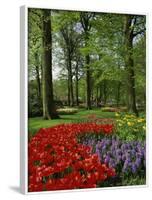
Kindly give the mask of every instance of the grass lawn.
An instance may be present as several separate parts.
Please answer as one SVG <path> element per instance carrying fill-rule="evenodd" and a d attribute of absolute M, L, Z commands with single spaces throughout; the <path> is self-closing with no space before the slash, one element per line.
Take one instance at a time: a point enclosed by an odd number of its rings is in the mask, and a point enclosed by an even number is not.
<path fill-rule="evenodd" d="M 60 115 L 60 119 L 46 120 L 45 120 L 41 117 L 29 118 L 28 125 L 28 131 L 30 135 L 31 136 L 35 134 L 40 128 L 45 128 L 53 126 L 58 124 L 67 123 L 76 122 L 87 119 L 88 116 L 94 114 L 98 117 L 103 118 L 115 118 L 115 112 L 102 112 L 101 109 L 94 109 L 90 110 L 80 109 L 79 110 L 77 113 L 69 115 Z"/>

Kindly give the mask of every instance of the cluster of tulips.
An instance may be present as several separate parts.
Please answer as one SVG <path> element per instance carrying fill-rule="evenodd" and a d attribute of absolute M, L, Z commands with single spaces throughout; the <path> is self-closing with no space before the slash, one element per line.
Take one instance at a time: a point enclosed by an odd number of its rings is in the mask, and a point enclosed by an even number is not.
<path fill-rule="evenodd" d="M 113 125 L 90 123 L 81 123 L 77 124 L 73 124 L 59 125 L 49 128 L 44 129 L 40 129 L 38 133 L 29 141 L 28 150 L 28 189 L 30 192 L 43 191 L 71 189 L 91 188 L 98 187 L 98 184 L 110 178 L 115 176 L 115 169 L 107 165 L 101 161 L 96 153 L 92 153 L 91 147 L 83 144 L 78 143 L 77 137 L 87 133 L 99 134 L 108 135 L 112 134 L 113 130 Z"/>

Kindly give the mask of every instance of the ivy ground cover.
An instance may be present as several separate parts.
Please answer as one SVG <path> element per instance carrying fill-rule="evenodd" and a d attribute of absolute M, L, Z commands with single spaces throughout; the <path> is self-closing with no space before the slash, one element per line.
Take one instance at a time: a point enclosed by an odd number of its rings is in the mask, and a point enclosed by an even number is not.
<path fill-rule="evenodd" d="M 58 190 L 71 189 L 92 188 L 110 186 L 122 185 L 122 180 L 126 180 L 130 177 L 139 177 L 143 178 L 145 175 L 145 143 L 134 141 L 127 142 L 120 139 L 116 136 L 114 124 L 101 124 L 93 122 L 88 122 L 86 123 L 81 123 L 65 124 L 54 126 L 55 127 L 41 129 L 30 139 L 28 149 L 28 188 L 29 192 Z"/>

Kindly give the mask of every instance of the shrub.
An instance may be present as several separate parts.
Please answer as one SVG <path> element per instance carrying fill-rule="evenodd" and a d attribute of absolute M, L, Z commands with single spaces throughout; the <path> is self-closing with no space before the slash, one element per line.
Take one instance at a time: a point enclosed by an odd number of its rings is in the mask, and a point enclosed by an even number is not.
<path fill-rule="evenodd" d="M 74 114 L 78 112 L 78 109 L 76 108 L 64 107 L 66 108 L 61 108 L 57 109 L 57 112 L 62 115 L 66 115 L 67 113 L 67 115 Z"/>
<path fill-rule="evenodd" d="M 104 112 L 119 112 L 121 110 L 119 108 L 109 107 L 103 107 L 102 110 Z"/>
<path fill-rule="evenodd" d="M 105 106 L 107 107 L 103 107 L 101 108 L 103 112 L 126 112 L 127 110 L 127 108 L 125 107 L 111 107 Z"/>

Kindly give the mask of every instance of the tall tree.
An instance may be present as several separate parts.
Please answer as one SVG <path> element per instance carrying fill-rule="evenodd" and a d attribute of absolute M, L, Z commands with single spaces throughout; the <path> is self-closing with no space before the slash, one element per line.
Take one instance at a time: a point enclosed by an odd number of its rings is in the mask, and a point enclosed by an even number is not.
<path fill-rule="evenodd" d="M 61 29 L 61 33 L 64 39 L 66 46 L 66 51 L 67 49 L 66 53 L 67 61 L 68 79 L 68 93 L 69 99 L 68 97 L 69 101 L 68 102 L 69 106 L 74 106 L 74 100 L 73 85 L 73 81 L 72 77 L 73 79 L 72 68 L 72 59 L 76 42 L 76 41 L 73 40 L 73 36 L 72 31 L 73 33 L 72 27 L 65 27 Z"/>
<path fill-rule="evenodd" d="M 62 47 L 64 53 L 64 57 L 66 68 L 67 74 L 68 96 L 68 105 L 70 106 L 74 106 L 74 93 L 73 82 L 73 78 L 74 66 L 73 68 L 74 55 L 78 45 L 81 33 L 77 29 L 78 18 L 79 16 L 77 12 L 73 12 L 61 11 L 63 12 L 57 13 L 55 14 L 54 19 L 54 30 L 56 30 L 56 35 L 58 35 L 58 37 L 57 38 L 60 45 L 60 47 Z"/>
<path fill-rule="evenodd" d="M 43 91 L 43 115 L 44 119 L 51 119 L 58 118 L 58 116 L 55 107 L 53 96 L 53 92 L 52 73 L 52 42 L 51 25 L 51 21 L 50 10 L 46 9 L 44 9 L 42 10 L 43 18 L 43 52 L 44 60 L 42 69 L 42 73 Z"/>
<path fill-rule="evenodd" d="M 88 46 L 89 38 L 90 33 L 89 33 L 91 29 L 91 24 L 90 22 L 93 17 L 94 17 L 94 13 L 82 12 L 80 14 L 80 21 L 84 32 L 85 46 L 86 47 Z M 85 56 L 86 73 L 86 107 L 88 110 L 91 109 L 91 78 L 90 65 L 89 67 L 90 63 L 90 56 L 88 52 Z"/>
<path fill-rule="evenodd" d="M 135 113 L 138 117 L 138 111 L 136 106 L 136 102 L 135 77 L 135 71 L 133 53 L 133 46 L 134 40 L 137 35 L 142 34 L 145 30 L 145 26 L 144 28 L 142 27 L 141 29 L 141 25 L 143 22 L 143 17 L 130 15 L 125 15 L 124 24 L 124 33 L 125 41 L 124 39 L 125 45 L 125 66 L 127 71 L 128 79 L 128 110 Z"/>

